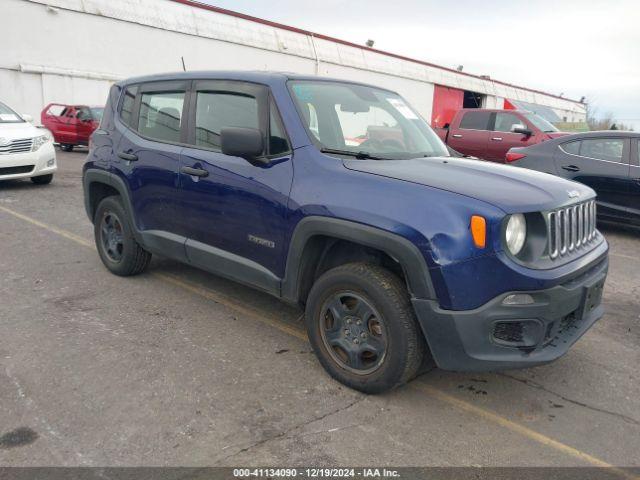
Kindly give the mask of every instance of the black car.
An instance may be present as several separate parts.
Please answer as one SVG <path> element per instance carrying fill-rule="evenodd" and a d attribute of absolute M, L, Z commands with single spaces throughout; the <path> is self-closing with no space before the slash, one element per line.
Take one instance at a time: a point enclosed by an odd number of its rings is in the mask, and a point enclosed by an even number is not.
<path fill-rule="evenodd" d="M 512 148 L 507 155 L 507 161 L 517 166 L 548 173 L 586 184 L 597 192 L 598 220 L 640 227 L 640 132 L 597 131 L 564 136 L 528 147 Z"/>

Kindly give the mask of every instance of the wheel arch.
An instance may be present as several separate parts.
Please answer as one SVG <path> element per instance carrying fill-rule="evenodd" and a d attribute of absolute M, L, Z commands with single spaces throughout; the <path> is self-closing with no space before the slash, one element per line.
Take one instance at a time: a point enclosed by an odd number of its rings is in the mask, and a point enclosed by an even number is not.
<path fill-rule="evenodd" d="M 292 303 L 303 303 L 316 275 L 312 275 L 326 259 L 327 254 L 340 242 L 345 242 L 362 247 L 361 255 L 365 256 L 380 252 L 400 266 L 409 291 L 412 297 L 426 299 L 436 299 L 435 291 L 426 262 L 422 254 L 414 244 L 405 238 L 393 233 L 381 229 L 351 221 L 326 217 L 313 216 L 302 219 L 296 227 L 291 239 L 281 291 L 282 298 Z M 362 260 L 362 258 L 353 258 L 349 261 Z"/>
<path fill-rule="evenodd" d="M 87 214 L 91 222 L 93 222 L 96 210 L 98 205 L 102 199 L 112 195 L 119 195 L 122 199 L 123 206 L 133 226 L 134 235 L 138 240 L 139 234 L 131 206 L 128 190 L 123 180 L 107 171 L 95 169 L 90 169 L 84 172 L 83 180 L 85 209 Z"/>

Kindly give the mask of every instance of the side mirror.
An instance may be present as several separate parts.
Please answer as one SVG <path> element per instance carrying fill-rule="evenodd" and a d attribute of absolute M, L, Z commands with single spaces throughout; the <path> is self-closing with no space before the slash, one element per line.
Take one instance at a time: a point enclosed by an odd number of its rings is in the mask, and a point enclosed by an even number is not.
<path fill-rule="evenodd" d="M 27 122 L 31 122 L 33 121 L 33 117 L 31 115 L 27 114 L 22 114 L 21 116 L 23 120 L 25 120 Z"/>
<path fill-rule="evenodd" d="M 220 135 L 221 149 L 223 154 L 231 156 L 241 157 L 250 162 L 256 162 L 264 164 L 269 162 L 265 159 L 257 159 L 264 153 L 264 141 L 263 136 L 260 130 L 250 128 L 230 127 L 222 129 Z"/>
<path fill-rule="evenodd" d="M 525 125 L 521 124 L 516 124 L 512 126 L 511 131 L 514 133 L 522 134 L 527 136 L 531 136 L 533 133 L 532 131 L 528 129 Z"/>

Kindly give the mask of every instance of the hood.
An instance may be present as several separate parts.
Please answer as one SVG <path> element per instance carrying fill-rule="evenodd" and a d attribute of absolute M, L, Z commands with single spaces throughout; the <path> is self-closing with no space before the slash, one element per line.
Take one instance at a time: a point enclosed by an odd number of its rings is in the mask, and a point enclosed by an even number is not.
<path fill-rule="evenodd" d="M 347 169 L 386 177 L 427 186 L 460 194 L 492 204 L 507 213 L 530 212 L 551 209 L 572 202 L 580 201 L 595 196 L 594 191 L 584 185 L 547 174 L 517 167 L 470 159 L 445 157 L 405 160 L 367 160 L 345 159 L 344 164 Z"/>
<path fill-rule="evenodd" d="M 2 139 L 9 140 L 34 137 L 45 134 L 28 122 L 22 122 L 20 123 L 0 123 L 0 143 L 2 143 Z"/>

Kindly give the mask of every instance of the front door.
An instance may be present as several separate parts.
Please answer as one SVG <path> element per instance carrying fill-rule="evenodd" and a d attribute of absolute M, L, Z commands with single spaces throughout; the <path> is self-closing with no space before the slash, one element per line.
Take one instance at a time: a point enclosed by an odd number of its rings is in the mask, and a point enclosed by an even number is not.
<path fill-rule="evenodd" d="M 60 116 L 59 133 L 59 143 L 68 144 L 76 144 L 77 136 L 77 124 L 78 122 L 76 117 L 77 111 L 74 106 L 67 106 Z"/>
<path fill-rule="evenodd" d="M 511 148 L 518 147 L 525 147 L 533 143 L 533 136 L 513 132 L 514 127 L 522 127 L 530 129 L 533 128 L 517 115 L 510 113 L 496 112 L 492 130 L 489 136 L 487 151 L 487 159 L 498 162 L 506 162 L 506 154 Z"/>
<path fill-rule="evenodd" d="M 94 122 L 90 107 L 78 107 L 76 116 L 77 120 L 77 143 L 84 145 L 88 145 L 88 140 L 94 129 Z"/>
<path fill-rule="evenodd" d="M 192 262 L 218 272 L 222 270 L 230 277 L 266 289 L 275 288 L 275 277 L 283 277 L 284 237 L 288 198 L 293 176 L 291 153 L 280 118 L 266 87 L 236 81 L 196 81 L 193 86 L 190 100 L 189 133 L 188 143 L 193 146 L 183 149 L 180 179 L 180 207 L 187 243 L 187 254 Z M 270 161 L 269 165 L 253 164 L 242 158 L 226 155 L 221 152 L 220 131 L 227 127 L 240 127 L 258 129 L 264 133 L 265 155 Z"/>

